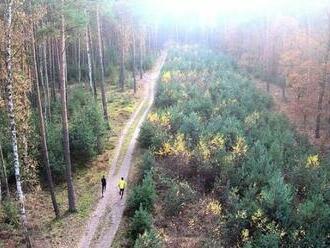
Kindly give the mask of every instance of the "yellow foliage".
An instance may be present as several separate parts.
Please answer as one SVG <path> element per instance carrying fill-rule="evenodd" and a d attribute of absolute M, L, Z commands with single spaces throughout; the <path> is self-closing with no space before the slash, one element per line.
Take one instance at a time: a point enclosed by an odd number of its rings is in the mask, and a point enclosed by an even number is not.
<path fill-rule="evenodd" d="M 251 128 L 256 125 L 257 122 L 260 118 L 260 113 L 258 112 L 253 112 L 253 113 L 249 115 L 245 118 L 244 122 L 247 128 Z"/>
<path fill-rule="evenodd" d="M 204 138 L 199 141 L 198 146 L 198 150 L 199 152 L 202 156 L 204 160 L 206 160 L 210 159 L 211 155 L 218 150 L 224 148 L 225 141 L 223 136 L 218 134 L 215 136 L 210 140 L 208 140 Z"/>
<path fill-rule="evenodd" d="M 208 204 L 206 208 L 207 213 L 210 214 L 216 215 L 220 215 L 222 211 L 222 207 L 219 201 L 215 200 L 213 200 L 209 203 Z"/>
<path fill-rule="evenodd" d="M 171 72 L 169 71 L 167 71 L 163 73 L 162 77 L 162 81 L 166 83 L 170 82 L 172 77 L 171 74 Z"/>
<path fill-rule="evenodd" d="M 148 115 L 148 121 L 152 122 L 151 123 L 159 125 L 166 128 L 170 128 L 170 114 L 168 112 L 160 115 L 156 113 L 153 112 Z"/>
<path fill-rule="evenodd" d="M 320 163 L 319 157 L 316 153 L 316 155 L 312 155 L 308 156 L 307 161 L 307 167 L 312 168 L 314 168 L 319 167 Z"/>
<path fill-rule="evenodd" d="M 179 133 L 173 143 L 165 142 L 160 150 L 156 154 L 160 155 L 161 156 L 167 156 L 180 155 L 184 155 L 188 156 L 190 155 L 184 139 L 184 135 Z"/>
<path fill-rule="evenodd" d="M 244 139 L 245 138 L 239 137 L 234 147 L 233 148 L 233 152 L 236 156 L 240 157 L 245 155 L 247 151 L 248 147 Z"/>
<path fill-rule="evenodd" d="M 241 237 L 243 242 L 245 242 L 249 240 L 249 230 L 247 229 L 243 229 L 241 232 Z"/>

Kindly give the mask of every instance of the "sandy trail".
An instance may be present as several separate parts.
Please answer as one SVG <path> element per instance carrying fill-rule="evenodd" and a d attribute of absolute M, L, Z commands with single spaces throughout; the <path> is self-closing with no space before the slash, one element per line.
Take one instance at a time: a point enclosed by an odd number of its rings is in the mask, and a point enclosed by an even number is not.
<path fill-rule="evenodd" d="M 86 225 L 85 230 L 81 237 L 78 247 L 86 248 L 89 247 L 97 248 L 98 247 L 102 248 L 111 247 L 114 238 L 121 220 L 125 206 L 127 194 L 125 192 L 123 199 L 120 199 L 117 187 L 117 183 L 121 177 L 127 178 L 131 164 L 133 153 L 137 142 L 137 138 L 142 124 L 146 117 L 153 103 L 155 90 L 155 85 L 166 58 L 166 52 L 163 52 L 152 70 L 144 74 L 144 78 L 139 83 L 145 85 L 144 99 L 132 115 L 121 134 L 119 139 L 107 178 L 107 190 L 104 195 L 104 198 L 100 199 L 89 219 Z M 129 134 L 134 123 L 138 123 L 134 131 L 133 135 L 130 139 L 127 151 L 123 151 L 124 147 L 123 146 Z M 120 156 L 124 152 L 126 153 L 121 164 L 119 160 Z M 94 193 L 99 194 L 99 192 Z"/>

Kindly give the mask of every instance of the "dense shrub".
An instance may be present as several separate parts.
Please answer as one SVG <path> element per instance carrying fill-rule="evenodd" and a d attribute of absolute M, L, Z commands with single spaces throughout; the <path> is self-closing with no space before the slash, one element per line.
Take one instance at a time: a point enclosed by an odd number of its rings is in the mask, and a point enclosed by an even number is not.
<path fill-rule="evenodd" d="M 142 235 L 140 233 L 139 235 L 135 242 L 134 247 L 135 248 L 159 248 L 163 247 L 161 238 L 160 237 L 160 236 L 155 229 L 151 228 L 149 231 L 145 231 Z"/>
<path fill-rule="evenodd" d="M 155 159 L 154 155 L 148 149 L 143 155 L 141 163 L 140 174 L 141 174 L 140 178 L 143 179 L 143 178 L 148 176 L 148 175 L 154 167 L 156 162 Z"/>
<path fill-rule="evenodd" d="M 174 216 L 178 214 L 185 206 L 187 204 L 194 200 L 196 196 L 196 193 L 190 186 L 187 182 L 176 182 L 173 180 L 170 181 L 171 184 L 168 190 L 166 191 L 164 201 L 165 210 L 165 214 L 168 216 Z"/>
<path fill-rule="evenodd" d="M 135 211 L 134 215 L 131 220 L 130 229 L 130 236 L 132 240 L 136 240 L 137 237 L 145 232 L 150 230 L 152 226 L 152 219 L 150 213 L 142 207 L 142 204 L 141 204 L 138 210 Z"/>
<path fill-rule="evenodd" d="M 77 163 L 82 164 L 103 150 L 106 136 L 106 127 L 100 107 L 94 100 L 92 96 L 82 88 L 78 88 L 70 92 L 68 109 L 70 113 L 69 125 L 70 145 L 71 154 L 73 163 Z M 63 154 L 63 144 L 62 125 L 60 115 L 60 108 L 59 104 L 55 104 L 52 106 L 53 116 L 50 122 L 47 123 L 47 142 L 48 146 L 50 163 L 55 180 L 58 181 L 64 180 L 65 166 Z M 45 168 L 41 167 L 41 171 L 45 176 Z"/>
<path fill-rule="evenodd" d="M 47 143 L 49 152 L 49 156 L 50 164 L 54 178 L 58 180 L 62 178 L 63 181 L 65 171 L 65 167 L 63 153 L 63 141 L 62 143 L 63 138 L 62 131 L 62 127 L 61 123 L 53 121 L 47 124 L 47 139 L 48 137 Z M 44 175 L 46 173 L 45 168 L 43 168 L 42 167 Z"/>
<path fill-rule="evenodd" d="M 141 207 L 142 205 L 143 209 L 150 212 L 154 207 L 154 203 L 156 199 L 156 193 L 154 180 L 153 180 L 151 171 L 144 178 L 141 185 L 138 185 L 132 189 L 132 191 L 128 199 L 127 208 L 128 212 L 133 213 Z"/>
<path fill-rule="evenodd" d="M 158 116 L 169 118 L 169 125 L 146 124 L 145 130 L 141 133 L 145 148 L 152 148 L 158 156 L 159 164 L 163 166 L 164 173 L 174 178 L 179 175 L 188 188 L 174 181 L 167 188 L 162 204 L 167 215 L 176 215 L 192 199 L 188 196 L 191 189 L 188 185 L 194 183 L 204 193 L 212 193 L 209 197 L 218 197 L 225 208 L 221 234 L 215 240 L 220 240 L 225 247 L 329 247 L 329 214 L 330 210 L 329 171 L 328 160 L 319 157 L 308 141 L 297 133 L 286 118 L 270 111 L 272 104 L 270 97 L 256 90 L 251 81 L 236 71 L 236 66 L 227 58 L 208 50 L 194 47 L 185 47 L 171 50 L 163 70 L 155 101 L 156 112 Z M 160 134 L 168 139 L 152 140 Z M 180 136 L 180 142 L 176 142 Z"/>
<path fill-rule="evenodd" d="M 162 144 L 166 139 L 166 133 L 161 129 L 157 126 L 147 121 L 148 122 L 145 122 L 141 128 L 140 133 L 138 140 L 142 148 L 151 149 L 159 149 L 162 145 Z"/>
<path fill-rule="evenodd" d="M 14 201 L 10 200 L 5 200 L 1 203 L 0 207 L 1 206 L 3 213 L 3 217 L 4 223 L 11 225 L 16 228 L 18 228 L 20 224 L 19 215 L 19 211 Z"/>

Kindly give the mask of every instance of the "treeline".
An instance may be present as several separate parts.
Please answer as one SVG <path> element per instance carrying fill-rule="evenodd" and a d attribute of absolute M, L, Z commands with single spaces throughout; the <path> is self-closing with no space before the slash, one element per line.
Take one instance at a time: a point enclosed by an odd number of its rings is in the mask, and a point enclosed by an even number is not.
<path fill-rule="evenodd" d="M 150 69 L 161 44 L 155 31 L 155 27 L 152 23 L 142 22 L 142 16 L 134 2 L 118 1 L 105 1 L 35 0 L 28 1 L 6 0 L 0 3 L 0 78 L 1 82 L 0 89 L 0 198 L 10 202 L 14 195 L 10 193 L 10 185 L 16 185 L 16 191 L 19 201 L 21 221 L 27 237 L 28 233 L 23 191 L 32 191 L 39 185 L 44 186 L 44 181 L 50 193 L 56 218 L 60 215 L 54 189 L 54 183 L 66 182 L 68 193 L 69 212 L 76 212 L 76 201 L 72 176 L 72 164 L 82 164 L 103 150 L 106 137 L 111 125 L 111 113 L 108 108 L 109 90 L 111 85 L 121 91 L 127 88 L 137 92 L 136 80 L 143 77 L 143 71 Z"/>
<path fill-rule="evenodd" d="M 291 103 L 296 111 L 301 124 L 306 127 L 310 121 L 314 132 L 314 137 L 318 139 L 322 136 L 327 136 L 329 128 L 329 98 L 330 100 L 328 79 L 329 69 L 330 37 L 330 23 L 329 14 L 327 9 L 320 11 L 307 10 L 303 12 L 298 9 L 292 13 L 286 13 L 274 15 L 266 14 L 262 17 L 252 18 L 248 21 L 242 23 L 228 22 L 227 26 L 221 30 L 221 37 L 220 46 L 234 57 L 238 61 L 240 66 L 250 73 L 266 82 L 268 92 L 270 88 L 270 83 L 276 84 L 282 88 L 283 99 L 286 100 L 286 89 L 290 87 L 294 96 Z"/>
<path fill-rule="evenodd" d="M 128 214 L 131 218 L 127 244 L 136 247 L 159 247 L 163 245 L 176 247 L 180 245 L 206 247 L 329 247 L 330 214 L 329 177 L 328 160 L 319 156 L 306 139 L 300 136 L 283 116 L 271 111 L 272 102 L 270 98 L 255 89 L 252 82 L 235 70 L 236 65 L 230 60 L 209 50 L 196 47 L 181 47 L 171 50 L 163 70 L 155 101 L 155 108 L 142 128 L 139 140 L 141 147 L 147 149 L 141 163 L 143 181 L 132 191 L 128 201 Z"/>

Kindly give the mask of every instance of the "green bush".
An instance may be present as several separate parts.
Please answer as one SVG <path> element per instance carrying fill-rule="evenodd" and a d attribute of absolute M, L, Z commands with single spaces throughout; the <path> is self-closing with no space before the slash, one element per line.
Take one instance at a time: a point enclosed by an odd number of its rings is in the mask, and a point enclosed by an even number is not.
<path fill-rule="evenodd" d="M 94 100 L 92 95 L 81 88 L 77 88 L 70 91 L 68 109 L 70 113 L 69 127 L 71 158 L 73 163 L 77 163 L 84 164 L 88 160 L 92 158 L 103 150 L 107 131 L 106 127 L 100 107 Z M 49 153 L 50 164 L 55 181 L 64 181 L 65 167 L 63 152 L 63 140 L 61 116 L 59 103 L 52 105 L 52 117 L 51 121 L 47 123 L 47 141 Z M 45 168 L 41 166 L 41 172 L 45 177 Z M 39 160 L 42 160 L 41 155 Z"/>
<path fill-rule="evenodd" d="M 88 105 L 80 111 L 75 113 L 72 117 L 70 123 L 70 137 L 71 153 L 74 160 L 79 161 L 82 157 L 85 161 L 90 159 L 103 150 L 104 144 L 104 137 L 106 132 L 106 128 L 102 113 L 101 113 L 99 108 L 94 105 Z"/>
<path fill-rule="evenodd" d="M 140 133 L 138 140 L 142 148 L 151 149 L 159 149 L 162 145 L 163 143 L 166 139 L 166 133 L 158 127 L 147 121 L 143 124 L 141 128 Z"/>
<path fill-rule="evenodd" d="M 189 167 L 189 173 L 181 173 L 182 181 L 194 182 L 203 194 L 213 193 L 209 196 L 219 198 L 224 208 L 221 226 L 224 231 L 215 240 L 221 240 L 226 247 L 320 247 L 329 247 L 329 214 L 330 210 L 329 171 L 329 159 L 320 158 L 320 163 L 314 166 L 307 165 L 308 158 L 318 153 L 306 140 L 297 133 L 287 119 L 280 114 L 271 112 L 272 102 L 271 98 L 256 89 L 246 76 L 237 72 L 237 67 L 232 60 L 206 49 L 186 46 L 170 51 L 163 71 L 170 75 L 168 82 L 160 82 L 155 99 L 156 112 L 161 115 L 166 113 L 170 118 L 170 127 L 149 128 L 148 139 L 151 147 L 153 137 L 161 133 L 170 139 L 182 132 L 189 150 L 189 156 L 179 159 L 173 159 L 173 154 L 158 157 L 166 175 L 176 176 L 170 169 L 172 165 L 166 166 L 169 161 L 182 171 Z M 191 199 L 185 198 L 190 190 L 181 188 L 180 184 L 172 180 L 162 197 L 166 215 L 177 215 Z M 213 141 L 211 138 L 217 136 L 224 141 Z"/>
<path fill-rule="evenodd" d="M 140 235 L 141 235 L 147 231 L 148 231 L 151 229 L 152 225 L 152 218 L 149 212 L 142 207 L 142 204 L 141 204 L 138 210 L 135 211 L 134 215 L 131 220 L 130 231 L 130 237 L 132 240 L 136 240 L 139 234 Z"/>
<path fill-rule="evenodd" d="M 143 70 L 146 71 L 151 70 L 153 65 L 154 65 L 155 61 L 155 56 L 151 55 L 148 55 L 144 58 L 143 63 Z"/>
<path fill-rule="evenodd" d="M 143 179 L 143 178 L 148 176 L 148 175 L 154 167 L 156 162 L 155 159 L 155 158 L 151 151 L 150 152 L 149 150 L 144 153 L 142 158 L 140 171 L 141 173 L 140 178 Z"/>
<path fill-rule="evenodd" d="M 127 206 L 127 211 L 130 213 L 134 213 L 142 205 L 143 209 L 150 212 L 154 207 L 154 203 L 156 199 L 156 192 L 154 180 L 153 180 L 151 171 L 144 178 L 141 185 L 136 185 L 138 186 L 134 187 L 128 199 Z"/>
<path fill-rule="evenodd" d="M 56 121 L 53 121 L 48 123 L 47 128 L 47 143 L 48 147 L 50 164 L 55 181 L 62 181 L 64 180 L 65 170 L 65 166 L 63 152 L 63 143 L 62 124 Z M 42 171 L 44 176 L 46 176 L 46 172 L 44 167 L 43 166 Z"/>
<path fill-rule="evenodd" d="M 174 216 L 178 214 L 186 205 L 194 200 L 196 196 L 196 193 L 190 186 L 187 182 L 176 182 L 173 180 L 170 181 L 171 184 L 168 190 L 169 191 L 166 191 L 164 199 L 165 213 L 168 216 Z"/>
<path fill-rule="evenodd" d="M 158 108 L 166 108 L 174 105 L 180 102 L 184 102 L 187 100 L 187 96 L 184 91 L 184 87 L 182 85 L 175 83 L 170 83 L 168 84 L 162 84 L 158 85 L 158 86 L 155 98 L 155 106 Z"/>
<path fill-rule="evenodd" d="M 20 224 L 19 213 L 19 211 L 17 205 L 11 200 L 6 200 L 2 202 L 3 214 L 4 223 L 11 225 L 16 228 L 18 228 Z"/>
<path fill-rule="evenodd" d="M 163 247 L 162 241 L 159 234 L 158 234 L 156 230 L 152 228 L 148 231 L 146 231 L 141 235 L 140 233 L 139 235 L 135 242 L 134 247 L 135 248 L 159 248 Z"/>

